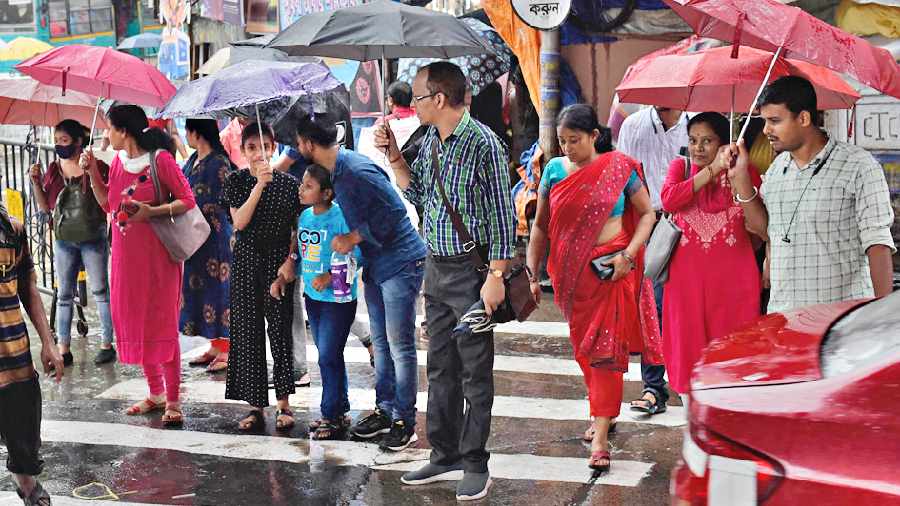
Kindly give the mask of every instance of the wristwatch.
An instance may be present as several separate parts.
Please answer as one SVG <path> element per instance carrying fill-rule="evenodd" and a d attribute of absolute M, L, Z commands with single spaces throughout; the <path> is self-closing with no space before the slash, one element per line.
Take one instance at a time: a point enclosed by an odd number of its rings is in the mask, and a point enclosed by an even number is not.
<path fill-rule="evenodd" d="M 502 279 L 504 276 L 504 271 L 499 269 L 489 269 L 488 273 L 494 276 L 494 277 Z"/>

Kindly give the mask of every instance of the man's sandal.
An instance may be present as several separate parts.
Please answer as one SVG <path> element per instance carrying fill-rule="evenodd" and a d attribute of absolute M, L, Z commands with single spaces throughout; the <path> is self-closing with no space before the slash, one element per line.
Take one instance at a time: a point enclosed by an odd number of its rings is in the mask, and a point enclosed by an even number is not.
<path fill-rule="evenodd" d="M 165 408 L 165 402 L 156 402 L 149 398 L 147 398 L 126 409 L 125 414 L 129 416 L 133 416 L 147 414 L 147 413 Z"/>
<path fill-rule="evenodd" d="M 277 409 L 275 415 L 276 413 L 276 430 L 282 431 L 286 431 L 291 429 L 295 426 L 294 413 L 289 409 Z M 282 417 L 286 417 L 289 421 L 282 420 Z"/>
<path fill-rule="evenodd" d="M 47 491 L 42 486 L 37 480 L 33 489 L 30 495 L 26 497 L 21 489 L 16 488 L 16 491 L 19 497 L 23 500 L 24 506 L 51 506 L 51 498 Z"/>
<path fill-rule="evenodd" d="M 164 414 L 161 419 L 165 427 L 179 427 L 183 426 L 184 419 L 183 418 L 183 413 L 180 407 L 178 408 L 166 408 Z"/>
<path fill-rule="evenodd" d="M 641 398 L 631 401 L 631 410 L 645 413 L 651 416 L 665 412 L 667 408 L 666 404 L 661 402 L 657 396 L 650 392 L 646 392 Z M 653 396 L 653 400 L 646 398 L 647 394 Z"/>
<path fill-rule="evenodd" d="M 308 427 L 311 432 L 315 431 L 322 423 L 324 419 L 318 419 L 309 422 Z M 343 415 L 343 424 L 348 427 L 352 424 L 352 420 L 349 415 Z"/>
<path fill-rule="evenodd" d="M 248 416 L 242 419 L 238 423 L 238 429 L 245 432 L 260 431 L 265 427 L 265 420 L 263 411 L 259 409 L 254 409 L 249 412 Z"/>
<path fill-rule="evenodd" d="M 341 439 L 346 433 L 351 424 L 351 419 L 347 416 L 343 416 L 341 422 L 337 424 L 333 423 L 329 420 L 325 419 L 321 420 L 319 425 L 311 435 L 311 438 L 315 440 L 332 440 Z"/>

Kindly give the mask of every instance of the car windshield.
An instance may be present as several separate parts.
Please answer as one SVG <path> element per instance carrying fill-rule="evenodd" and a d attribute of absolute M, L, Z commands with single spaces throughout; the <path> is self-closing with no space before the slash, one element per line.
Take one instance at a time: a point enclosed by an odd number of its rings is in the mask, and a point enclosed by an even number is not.
<path fill-rule="evenodd" d="M 891 354 L 900 352 L 900 292 L 895 292 L 889 296 L 864 305 L 846 315 L 835 324 L 827 335 L 823 344 L 821 355 L 823 377 L 831 377 L 849 372 L 877 361 Z"/>

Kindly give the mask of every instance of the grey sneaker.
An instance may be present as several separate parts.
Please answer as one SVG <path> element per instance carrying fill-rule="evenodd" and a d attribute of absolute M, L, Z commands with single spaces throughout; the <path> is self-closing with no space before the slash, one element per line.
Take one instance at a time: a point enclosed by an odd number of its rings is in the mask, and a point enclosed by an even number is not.
<path fill-rule="evenodd" d="M 466 472 L 457 486 L 456 497 L 457 501 L 470 501 L 485 498 L 492 483 L 488 472 L 482 473 L 478 473 Z"/>
<path fill-rule="evenodd" d="M 401 478 L 402 483 L 408 485 L 422 485 L 442 481 L 457 481 L 463 479 L 463 471 L 462 464 L 458 463 L 454 465 L 444 466 L 428 463 L 417 470 L 405 473 Z"/>

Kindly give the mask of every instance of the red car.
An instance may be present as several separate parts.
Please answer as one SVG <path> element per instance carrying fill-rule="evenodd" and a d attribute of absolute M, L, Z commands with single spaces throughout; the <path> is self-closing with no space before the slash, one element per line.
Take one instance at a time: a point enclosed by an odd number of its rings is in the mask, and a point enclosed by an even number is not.
<path fill-rule="evenodd" d="M 672 475 L 672 504 L 723 506 L 787 505 L 818 506 L 900 505 L 900 291 L 880 300 L 848 302 L 815 306 L 787 313 L 769 315 L 742 330 L 711 343 L 693 372 L 688 431 L 685 435 L 682 458 Z"/>

